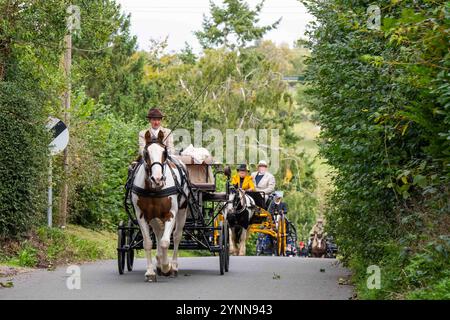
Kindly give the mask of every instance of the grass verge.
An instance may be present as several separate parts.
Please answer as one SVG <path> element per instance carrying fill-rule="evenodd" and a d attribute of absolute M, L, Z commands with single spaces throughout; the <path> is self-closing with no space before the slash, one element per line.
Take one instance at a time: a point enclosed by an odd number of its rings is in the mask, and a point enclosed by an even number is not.
<path fill-rule="evenodd" d="M 57 265 L 71 263 L 79 263 L 101 259 L 108 259 L 116 256 L 116 237 L 114 233 L 103 231 L 96 231 L 73 225 L 70 225 L 65 229 L 41 227 L 29 233 L 27 239 L 22 241 L 9 241 L 3 244 L 0 253 L 0 263 L 7 266 L 26 267 L 51 268 Z"/>
<path fill-rule="evenodd" d="M 6 241 L 1 244 L 0 255 L 0 265 L 9 270 L 7 267 L 19 267 L 18 270 L 23 267 L 28 268 L 46 268 L 51 269 L 59 265 L 74 263 L 80 263 L 105 259 L 117 259 L 117 236 L 114 232 L 93 230 L 75 225 L 70 225 L 65 229 L 41 227 L 30 233 L 25 241 Z M 195 250 L 179 250 L 179 257 L 191 257 L 208 256 L 211 254 L 207 251 Z M 136 256 L 142 258 L 145 256 L 143 250 L 139 250 Z M 172 256 L 173 251 L 169 249 L 169 257 Z"/>

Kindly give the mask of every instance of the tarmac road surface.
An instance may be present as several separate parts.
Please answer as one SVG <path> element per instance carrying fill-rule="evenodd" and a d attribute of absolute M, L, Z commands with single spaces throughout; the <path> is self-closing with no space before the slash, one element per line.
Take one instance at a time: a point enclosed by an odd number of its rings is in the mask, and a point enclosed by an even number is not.
<path fill-rule="evenodd" d="M 16 275 L 12 279 L 14 286 L 10 288 L 0 288 L 0 299 L 145 299 L 184 300 L 211 299 L 209 300 L 234 299 L 240 300 L 249 299 L 261 300 L 288 299 L 349 299 L 353 293 L 352 286 L 339 284 L 339 278 L 347 279 L 350 273 L 333 259 L 258 256 L 244 257 L 230 257 L 230 271 L 224 275 L 219 275 L 219 257 L 179 258 L 179 273 L 177 278 L 158 277 L 157 282 L 151 283 L 143 281 L 146 266 L 145 259 L 136 259 L 133 271 L 119 275 L 116 260 L 106 260 L 80 265 L 80 289 L 68 289 L 67 282 L 75 284 L 67 280 L 72 274 L 67 272 L 67 266 L 59 267 L 55 271 L 39 270 Z M 3 283 L 12 278 L 0 278 Z"/>

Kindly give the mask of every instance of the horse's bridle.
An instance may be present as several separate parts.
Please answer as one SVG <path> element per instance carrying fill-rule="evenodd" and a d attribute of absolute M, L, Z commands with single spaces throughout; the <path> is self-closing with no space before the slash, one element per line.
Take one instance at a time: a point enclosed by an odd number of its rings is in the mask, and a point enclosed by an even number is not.
<path fill-rule="evenodd" d="M 246 204 L 245 197 L 245 193 L 244 196 L 244 204 L 241 203 L 242 208 L 238 211 L 237 209 L 236 211 L 237 205 L 241 202 L 240 195 L 241 193 L 239 189 L 238 188 L 235 192 L 235 197 L 233 200 L 233 207 L 235 210 L 235 214 L 238 215 L 245 211 L 247 207 Z M 237 202 L 236 199 L 236 195 L 237 197 Z M 235 205 L 236 203 L 236 207 Z"/>
<path fill-rule="evenodd" d="M 166 180 L 165 171 L 165 165 L 167 161 L 168 157 L 167 147 L 164 144 L 157 140 L 152 140 L 151 142 L 145 145 L 143 152 L 145 169 L 147 173 L 147 174 L 154 183 L 156 183 L 156 182 L 152 175 L 152 170 L 153 166 L 158 165 L 161 167 L 162 171 L 162 176 L 161 180 L 164 181 Z M 163 147 L 164 149 L 162 162 L 151 162 L 148 150 L 149 145 L 156 143 Z"/>

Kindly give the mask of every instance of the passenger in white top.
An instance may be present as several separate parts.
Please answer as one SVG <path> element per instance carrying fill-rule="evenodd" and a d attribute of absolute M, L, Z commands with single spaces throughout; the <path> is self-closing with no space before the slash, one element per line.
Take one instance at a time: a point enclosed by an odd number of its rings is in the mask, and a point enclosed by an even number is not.
<path fill-rule="evenodd" d="M 268 166 L 266 161 L 262 160 L 258 162 L 258 171 L 251 174 L 257 192 L 264 192 L 267 200 L 267 198 L 270 194 L 274 192 L 276 183 L 275 178 L 268 170 Z"/>

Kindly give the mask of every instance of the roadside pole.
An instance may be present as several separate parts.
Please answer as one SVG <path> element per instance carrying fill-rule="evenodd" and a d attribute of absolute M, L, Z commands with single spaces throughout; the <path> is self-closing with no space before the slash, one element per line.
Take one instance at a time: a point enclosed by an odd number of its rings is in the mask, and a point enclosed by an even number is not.
<path fill-rule="evenodd" d="M 70 77 L 71 67 L 71 53 L 72 41 L 71 32 L 69 29 L 69 34 L 65 36 L 65 40 L 66 50 L 64 57 L 64 74 L 65 72 L 67 90 L 64 94 L 64 122 L 69 126 L 69 122 L 70 114 L 69 114 L 71 99 L 70 101 L 71 91 L 71 81 Z M 69 168 L 69 161 L 68 146 L 64 151 L 63 159 L 64 171 L 64 181 L 61 199 L 60 212 L 59 210 L 60 223 L 61 227 L 65 228 L 67 217 L 68 186 L 67 179 Z"/>
<path fill-rule="evenodd" d="M 52 183 L 52 156 L 50 156 L 49 163 L 48 185 L 48 204 L 47 215 L 48 227 L 51 228 L 52 226 L 52 204 L 53 200 Z"/>
<path fill-rule="evenodd" d="M 67 9 L 68 16 L 67 21 L 67 27 L 68 33 L 65 37 L 65 44 L 66 50 L 64 56 L 64 70 L 66 81 L 66 91 L 64 95 L 63 107 L 64 111 L 64 121 L 68 128 L 69 127 L 70 121 L 71 93 L 71 75 L 72 53 L 72 32 L 80 29 L 80 7 L 71 4 Z M 68 186 L 67 180 L 69 169 L 69 153 L 68 148 L 65 148 L 63 157 L 64 171 L 64 180 L 62 193 L 59 214 L 61 228 L 65 228 L 67 220 Z"/>

